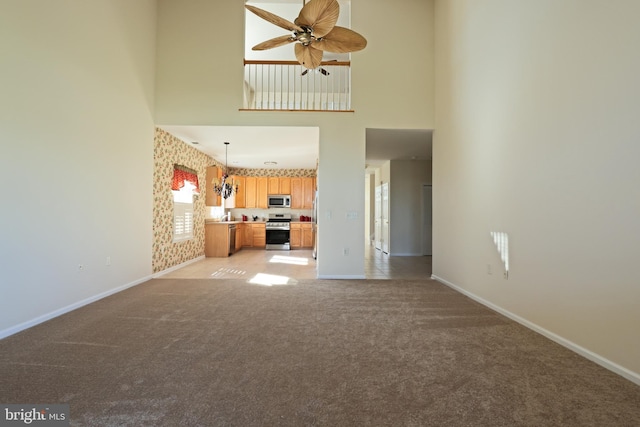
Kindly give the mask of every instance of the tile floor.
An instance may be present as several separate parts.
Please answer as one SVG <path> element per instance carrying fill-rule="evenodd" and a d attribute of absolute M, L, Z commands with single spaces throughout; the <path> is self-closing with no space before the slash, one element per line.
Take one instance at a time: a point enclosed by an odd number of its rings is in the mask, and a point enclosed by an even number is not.
<path fill-rule="evenodd" d="M 260 280 L 264 279 L 274 281 L 289 279 L 316 279 L 316 261 L 312 256 L 312 250 L 277 251 L 254 249 L 243 249 L 227 258 L 206 258 L 161 276 L 163 278 L 201 278 L 224 279 L 231 278 L 253 280 Z M 405 257 L 388 256 L 368 245 L 365 249 L 365 275 L 367 279 L 427 279 L 431 278 L 432 256 Z"/>

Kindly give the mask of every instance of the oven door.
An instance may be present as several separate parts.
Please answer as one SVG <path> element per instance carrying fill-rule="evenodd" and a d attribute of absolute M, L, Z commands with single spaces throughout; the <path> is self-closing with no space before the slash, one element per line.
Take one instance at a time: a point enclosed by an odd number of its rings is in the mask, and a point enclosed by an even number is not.
<path fill-rule="evenodd" d="M 266 231 L 266 249 L 277 250 L 290 250 L 290 229 L 279 229 L 281 228 L 269 229 L 267 226 Z"/>

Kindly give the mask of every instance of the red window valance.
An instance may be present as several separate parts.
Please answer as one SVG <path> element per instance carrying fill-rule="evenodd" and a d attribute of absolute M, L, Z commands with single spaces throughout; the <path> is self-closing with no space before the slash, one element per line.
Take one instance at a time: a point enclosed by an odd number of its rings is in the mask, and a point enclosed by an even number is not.
<path fill-rule="evenodd" d="M 184 185 L 185 181 L 189 182 L 195 186 L 194 192 L 199 194 L 199 184 L 197 174 L 195 171 L 186 167 L 175 164 L 174 167 L 174 171 L 172 184 L 171 189 L 174 190 L 180 190 Z"/>

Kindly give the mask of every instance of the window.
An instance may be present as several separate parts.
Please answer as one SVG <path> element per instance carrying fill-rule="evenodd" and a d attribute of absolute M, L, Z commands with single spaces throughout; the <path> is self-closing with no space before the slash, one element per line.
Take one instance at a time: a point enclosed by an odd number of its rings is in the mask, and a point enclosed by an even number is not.
<path fill-rule="evenodd" d="M 185 182 L 185 184 L 180 190 L 172 191 L 174 200 L 173 223 L 173 242 L 179 242 L 189 240 L 194 237 L 194 224 L 193 201 L 193 197 L 195 186 L 189 182 Z"/>

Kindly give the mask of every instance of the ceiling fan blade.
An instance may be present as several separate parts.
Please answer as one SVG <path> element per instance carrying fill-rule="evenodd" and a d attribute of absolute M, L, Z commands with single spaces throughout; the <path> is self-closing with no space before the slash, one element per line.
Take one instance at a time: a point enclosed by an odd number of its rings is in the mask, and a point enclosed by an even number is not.
<path fill-rule="evenodd" d="M 295 38 L 291 36 L 281 36 L 263 42 L 256 45 L 251 49 L 256 51 L 269 49 L 285 45 L 295 41 Z"/>
<path fill-rule="evenodd" d="M 337 0 L 310 0 L 302 9 L 298 17 L 295 21 L 297 25 L 309 27 L 313 28 L 313 33 L 315 37 L 322 37 L 330 32 L 335 25 L 339 15 L 339 5 Z"/>
<path fill-rule="evenodd" d="M 294 31 L 303 32 L 303 29 L 297 25 L 289 21 L 274 14 L 259 8 L 249 5 L 245 5 L 245 8 L 263 19 L 289 31 Z"/>
<path fill-rule="evenodd" d="M 313 47 L 320 50 L 336 53 L 345 53 L 358 51 L 364 49 L 367 44 L 367 40 L 360 34 L 352 30 L 343 27 L 335 26 L 332 31 L 320 40 L 315 40 L 313 43 Z"/>
<path fill-rule="evenodd" d="M 318 67 L 322 63 L 323 52 L 310 46 L 305 46 L 299 43 L 295 44 L 295 54 L 298 61 L 303 66 L 308 69 L 313 69 Z"/>

